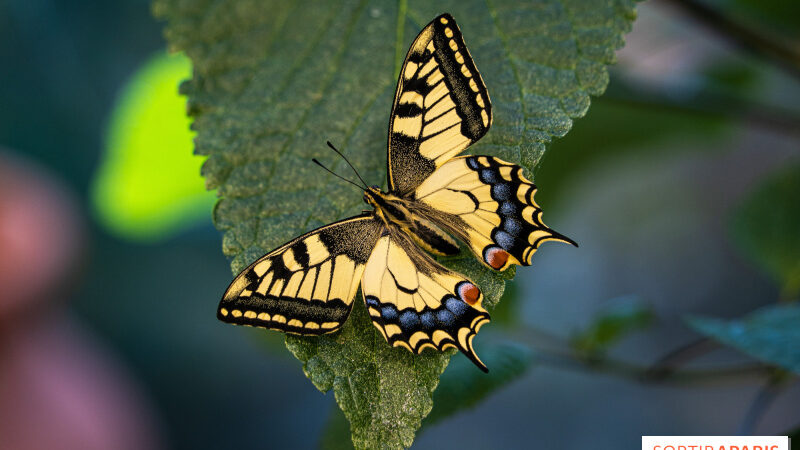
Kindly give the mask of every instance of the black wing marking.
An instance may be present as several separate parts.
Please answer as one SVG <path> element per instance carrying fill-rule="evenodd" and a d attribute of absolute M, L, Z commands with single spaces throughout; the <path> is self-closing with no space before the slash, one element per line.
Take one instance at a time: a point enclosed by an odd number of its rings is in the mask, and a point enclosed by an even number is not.
<path fill-rule="evenodd" d="M 479 288 L 466 278 L 441 266 L 414 245 L 410 238 L 398 230 L 392 230 L 379 239 L 368 261 L 362 277 L 362 289 L 366 305 L 374 325 L 392 346 L 405 348 L 417 354 L 429 347 L 440 351 L 452 347 L 458 349 L 482 370 L 488 371 L 473 350 L 472 341 L 481 326 L 491 319 L 481 304 L 483 296 Z"/>
<path fill-rule="evenodd" d="M 461 33 L 452 16 L 444 14 L 435 19 L 422 30 L 413 43 L 406 57 L 400 74 L 390 121 L 387 161 L 390 191 L 402 196 L 408 194 L 437 168 L 485 135 L 491 125 L 492 113 L 488 91 L 464 43 Z"/>
<path fill-rule="evenodd" d="M 298 237 L 254 262 L 235 278 L 224 295 L 219 305 L 217 317 L 224 322 L 240 325 L 247 325 L 306 335 L 318 335 L 334 331 L 342 325 L 349 315 L 354 297 L 365 265 L 379 237 L 382 226 L 372 215 L 360 215 L 327 225 Z"/>
<path fill-rule="evenodd" d="M 530 265 L 533 255 L 541 243 L 548 240 L 555 240 L 577 245 L 574 241 L 547 227 L 542 221 L 542 211 L 533 198 L 537 188 L 522 175 L 522 167 L 488 156 L 465 156 L 452 159 L 438 169 L 415 190 L 414 197 L 417 201 L 417 212 L 428 216 L 464 241 L 484 264 L 496 270 L 505 270 L 513 264 Z"/>

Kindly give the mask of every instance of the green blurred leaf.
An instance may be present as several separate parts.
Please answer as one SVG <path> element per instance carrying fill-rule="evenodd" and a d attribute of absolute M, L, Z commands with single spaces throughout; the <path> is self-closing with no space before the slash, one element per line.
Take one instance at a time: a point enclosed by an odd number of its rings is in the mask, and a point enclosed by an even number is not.
<path fill-rule="evenodd" d="M 170 55 L 159 53 L 150 58 L 133 76 L 121 91 L 112 113 L 108 127 L 105 152 L 93 180 L 91 191 L 93 206 L 99 221 L 111 232 L 125 238 L 139 240 L 152 240 L 165 237 L 193 223 L 206 218 L 215 200 L 215 194 L 206 191 L 200 169 L 204 159 L 191 155 L 193 134 L 189 129 L 190 120 L 186 115 L 186 99 L 178 94 L 179 83 L 191 76 L 191 63 L 183 54 Z"/>
<path fill-rule="evenodd" d="M 156 15 L 167 19 L 166 36 L 172 47 L 186 51 L 195 66 L 194 78 L 183 85 L 197 132 L 196 152 L 209 157 L 202 169 L 209 188 L 218 188 L 221 196 L 214 213 L 215 225 L 224 232 L 223 250 L 231 259 L 234 272 L 299 233 L 361 211 L 360 197 L 347 185 L 321 172 L 308 160 L 315 156 L 332 168 L 346 174 L 346 167 L 325 148 L 326 139 L 340 146 L 368 180 L 385 180 L 386 127 L 396 80 L 397 65 L 420 28 L 444 10 L 454 14 L 491 93 L 495 120 L 492 129 L 470 152 L 493 155 L 523 164 L 530 172 L 544 153 L 545 144 L 567 133 L 574 119 L 587 113 L 590 95 L 601 95 L 608 81 L 606 65 L 612 63 L 635 16 L 633 1 L 552 0 L 527 3 L 504 1 L 433 2 L 354 2 L 296 3 L 244 0 L 198 1 L 158 0 L 153 4 Z M 287 346 L 303 363 L 305 373 L 322 392 L 333 388 L 337 401 L 350 422 L 354 446 L 396 448 L 411 446 L 416 429 L 432 407 L 431 395 L 452 353 L 425 352 L 417 357 L 402 349 L 390 348 L 372 326 L 361 300 L 357 298 L 351 318 L 339 333 L 319 338 L 287 337 Z M 468 275 L 484 290 L 486 307 L 491 308 L 503 292 L 504 282 L 514 271 L 497 276 L 482 267 L 473 257 L 447 259 L 445 264 Z"/>
<path fill-rule="evenodd" d="M 755 358 L 784 368 L 800 374 L 800 306 L 794 305 L 774 305 L 763 308 L 740 319 L 731 320 L 697 317 L 691 317 L 687 319 L 690 326 L 697 331 L 722 343 L 737 349 Z"/>
<path fill-rule="evenodd" d="M 483 361 L 491 368 L 488 374 L 474 370 L 474 366 L 464 358 L 453 361 L 441 377 L 440 384 L 434 395 L 434 402 L 435 406 L 424 422 L 424 426 L 429 426 L 456 413 L 473 407 L 482 401 L 492 393 L 525 374 L 535 360 L 531 350 L 519 344 L 511 342 L 499 342 L 477 347 L 484 354 Z"/>
<path fill-rule="evenodd" d="M 633 297 L 623 297 L 612 301 L 599 313 L 595 316 L 591 324 L 585 329 L 575 334 L 570 341 L 575 350 L 586 355 L 600 355 L 614 343 L 628 334 L 645 329 L 652 323 L 654 316 L 650 306 Z"/>
<path fill-rule="evenodd" d="M 697 147 L 688 145 L 687 142 L 697 143 L 719 138 L 729 120 L 702 113 L 676 109 L 670 105 L 648 104 L 625 101 L 633 95 L 632 90 L 618 87 L 616 91 L 622 91 L 612 97 L 612 93 L 593 101 L 592 114 L 577 123 L 572 131 L 563 139 L 554 142 L 537 169 L 536 182 L 540 189 L 537 193 L 537 199 L 547 212 L 549 205 L 558 205 L 557 200 L 571 181 L 583 177 L 598 166 L 623 158 L 641 158 L 648 152 L 653 153 L 664 149 L 663 143 L 675 143 L 671 151 L 696 151 Z M 609 91 L 614 90 L 613 81 Z"/>
<path fill-rule="evenodd" d="M 788 39 L 800 39 L 800 2 L 783 0 L 718 0 L 719 6 L 736 19 L 745 23 L 755 25 L 762 31 L 770 34 L 781 33 Z"/>
<path fill-rule="evenodd" d="M 784 294 L 787 298 L 796 297 L 800 292 L 800 165 L 795 165 L 784 169 L 773 175 L 759 186 L 738 208 L 733 216 L 732 235 L 736 244 L 750 257 L 774 277 L 783 286 Z"/>

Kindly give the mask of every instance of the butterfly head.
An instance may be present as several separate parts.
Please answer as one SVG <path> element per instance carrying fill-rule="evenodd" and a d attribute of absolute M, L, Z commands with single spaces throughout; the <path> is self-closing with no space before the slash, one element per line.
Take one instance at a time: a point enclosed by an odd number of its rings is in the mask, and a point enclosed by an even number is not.
<path fill-rule="evenodd" d="M 376 185 L 372 185 L 367 188 L 364 192 L 363 201 L 368 204 L 374 208 L 378 208 L 378 203 L 382 193 L 381 194 L 380 188 Z"/>

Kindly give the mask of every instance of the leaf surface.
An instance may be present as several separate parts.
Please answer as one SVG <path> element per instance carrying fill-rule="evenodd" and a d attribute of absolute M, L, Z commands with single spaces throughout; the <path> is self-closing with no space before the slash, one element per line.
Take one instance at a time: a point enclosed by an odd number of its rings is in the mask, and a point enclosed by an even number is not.
<path fill-rule="evenodd" d="M 645 329 L 653 322 L 654 314 L 651 307 L 635 297 L 620 297 L 612 300 L 600 311 L 595 315 L 591 323 L 584 329 L 579 331 L 572 336 L 571 343 L 574 350 L 587 357 L 596 357 L 601 355 L 613 344 L 627 335 Z"/>
<path fill-rule="evenodd" d="M 800 314 L 800 305 L 775 305 L 763 308 L 741 319 L 731 320 L 697 317 L 689 318 L 688 322 L 695 330 L 722 343 L 735 348 L 755 358 L 784 368 L 800 374 Z"/>
<path fill-rule="evenodd" d="M 194 63 L 194 76 L 181 87 L 189 99 L 188 109 L 194 120 L 196 153 L 209 157 L 202 169 L 209 188 L 216 189 L 221 197 L 214 210 L 214 223 L 223 233 L 223 249 L 236 273 L 252 261 L 300 233 L 361 211 L 361 194 L 310 164 L 313 156 L 343 175 L 350 170 L 324 146 L 327 139 L 344 151 L 369 183 L 385 184 L 387 126 L 399 65 L 412 40 L 425 24 L 444 11 L 453 14 L 488 87 L 493 104 L 494 124 L 488 135 L 470 149 L 468 153 L 492 155 L 518 163 L 531 172 L 544 152 L 545 144 L 569 131 L 573 119 L 585 115 L 592 95 L 601 95 L 608 81 L 606 65 L 612 63 L 635 16 L 633 1 L 553 0 L 525 3 L 513 1 L 406 2 L 392 3 L 373 1 L 289 2 L 253 0 L 155 0 L 154 14 L 167 20 L 166 35 L 171 48 L 184 50 Z M 391 349 L 371 325 L 359 295 L 350 319 L 339 333 L 319 338 L 286 337 L 287 346 L 302 363 L 307 377 L 322 391 L 332 390 L 350 425 L 356 448 L 398 448 L 410 446 L 421 421 L 432 409 L 432 394 L 451 354 L 428 352 L 416 357 L 402 349 Z M 492 309 L 513 271 L 498 276 L 482 268 L 473 258 L 446 259 L 443 263 L 470 276 L 483 289 L 486 307 Z"/>

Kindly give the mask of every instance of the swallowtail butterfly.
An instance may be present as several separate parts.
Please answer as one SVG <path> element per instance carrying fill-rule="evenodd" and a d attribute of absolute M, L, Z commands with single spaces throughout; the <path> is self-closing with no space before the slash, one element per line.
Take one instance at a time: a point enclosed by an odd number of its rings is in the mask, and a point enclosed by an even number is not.
<path fill-rule="evenodd" d="M 530 265 L 532 256 L 542 242 L 549 240 L 576 243 L 542 224 L 542 212 L 533 199 L 536 187 L 523 176 L 521 167 L 490 156 L 457 156 L 487 133 L 492 123 L 492 107 L 487 89 L 465 45 L 462 35 L 452 16 L 444 13 L 426 26 L 415 39 L 402 65 L 390 118 L 387 161 L 388 193 L 375 186 L 365 188 L 364 199 L 374 210 L 315 229 L 268 253 L 245 269 L 232 281 L 218 307 L 218 319 L 229 323 L 255 326 L 303 335 L 319 335 L 337 331 L 348 318 L 359 284 L 373 324 L 390 345 L 418 353 L 428 347 L 441 351 L 454 346 L 485 372 L 487 368 L 473 351 L 472 339 L 491 317 L 482 306 L 483 295 L 479 287 L 465 277 L 444 267 L 428 255 L 453 255 L 459 252 L 458 240 L 465 243 L 480 261 L 491 269 L 501 271 L 513 265 Z"/>

